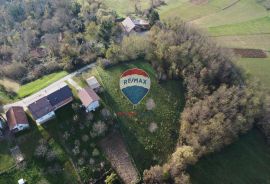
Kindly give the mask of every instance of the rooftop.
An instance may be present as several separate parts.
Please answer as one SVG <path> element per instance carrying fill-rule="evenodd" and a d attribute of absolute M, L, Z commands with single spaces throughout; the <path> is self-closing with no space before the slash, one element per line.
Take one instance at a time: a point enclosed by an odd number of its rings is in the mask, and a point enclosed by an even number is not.
<path fill-rule="evenodd" d="M 83 89 L 78 92 L 78 95 L 84 106 L 87 107 L 92 103 L 99 100 L 100 99 L 98 95 L 96 94 L 94 90 L 89 87 L 87 87 Z"/>
<path fill-rule="evenodd" d="M 62 102 L 72 97 L 73 97 L 72 91 L 71 90 L 68 86 L 68 85 L 65 86 L 48 95 L 47 97 L 51 105 L 53 106 L 57 105 Z"/>
<path fill-rule="evenodd" d="M 12 107 L 8 110 L 6 114 L 8 125 L 11 131 L 14 127 L 15 128 L 16 125 L 21 124 L 29 124 L 26 114 L 23 108 L 24 107 L 17 106 L 13 106 L 15 107 Z"/>
<path fill-rule="evenodd" d="M 44 97 L 34 102 L 28 106 L 29 111 L 30 111 L 33 116 L 33 118 L 37 120 L 38 119 L 49 113 L 53 111 L 53 107 L 52 106 L 47 98 L 48 97 Z"/>

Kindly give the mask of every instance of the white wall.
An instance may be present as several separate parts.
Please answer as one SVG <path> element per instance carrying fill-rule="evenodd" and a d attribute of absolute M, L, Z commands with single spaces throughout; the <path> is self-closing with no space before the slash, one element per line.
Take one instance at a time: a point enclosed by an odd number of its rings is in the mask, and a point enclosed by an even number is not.
<path fill-rule="evenodd" d="M 25 129 L 29 128 L 29 124 L 17 124 L 13 129 L 13 130 L 16 129 L 19 131 L 21 131 Z"/>
<path fill-rule="evenodd" d="M 89 105 L 86 110 L 86 112 L 88 112 L 95 111 L 97 107 L 98 109 L 99 105 L 99 101 L 95 101 Z"/>
<path fill-rule="evenodd" d="M 39 126 L 40 125 L 51 119 L 55 117 L 55 112 L 53 111 L 40 118 L 36 120 L 36 122 Z"/>

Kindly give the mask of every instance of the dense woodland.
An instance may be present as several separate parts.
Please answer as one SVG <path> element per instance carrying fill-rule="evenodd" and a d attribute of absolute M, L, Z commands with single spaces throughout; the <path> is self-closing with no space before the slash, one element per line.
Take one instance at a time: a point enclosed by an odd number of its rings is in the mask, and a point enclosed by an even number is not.
<path fill-rule="evenodd" d="M 223 49 L 219 47 L 205 36 L 201 34 L 195 29 L 184 23 L 178 20 L 171 20 L 165 23 L 158 22 L 151 30 L 148 35 L 147 39 L 137 36 L 126 37 L 121 44 L 114 45 L 107 50 L 106 57 L 115 62 L 123 62 L 140 58 L 144 58 L 152 63 L 153 67 L 157 70 L 158 77 L 162 83 L 162 80 L 183 78 L 187 89 L 186 100 L 186 107 L 181 115 L 180 126 L 180 135 L 176 151 L 172 155 L 170 160 L 162 166 L 154 166 L 144 172 L 144 183 L 189 183 L 189 177 L 185 170 L 190 164 L 195 164 L 199 158 L 209 153 L 217 151 L 236 140 L 238 136 L 246 132 L 256 125 L 260 124 L 265 130 L 269 130 L 270 125 L 265 115 L 270 109 L 265 100 L 264 94 L 259 89 L 253 82 L 246 79 L 240 69 L 233 65 L 233 54 L 228 50 Z"/>
<path fill-rule="evenodd" d="M 121 31 L 115 22 L 116 16 L 115 12 L 105 8 L 101 1 L 95 0 L 89 0 L 85 1 L 81 4 L 76 1 L 70 0 L 22 0 L 16 1 L 6 0 L 0 3 L 0 63 L 1 67 L 0 72 L 0 76 L 10 78 L 18 81 L 22 83 L 28 82 L 47 74 L 64 69 L 70 71 L 89 63 L 95 61 L 98 56 L 103 56 L 105 51 L 109 44 L 115 40 Z"/>

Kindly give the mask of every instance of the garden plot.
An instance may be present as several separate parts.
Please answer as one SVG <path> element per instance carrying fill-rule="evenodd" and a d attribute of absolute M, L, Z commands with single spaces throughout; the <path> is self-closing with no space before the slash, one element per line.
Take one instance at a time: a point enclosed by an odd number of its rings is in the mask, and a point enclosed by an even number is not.
<path fill-rule="evenodd" d="M 118 133 L 114 133 L 104 138 L 100 143 L 100 145 L 102 149 L 106 155 L 112 166 L 116 171 L 123 181 L 123 182 L 127 184 L 138 183 L 140 180 L 139 174 L 134 164 L 132 159 L 129 154 L 127 150 L 124 142 L 122 137 Z"/>

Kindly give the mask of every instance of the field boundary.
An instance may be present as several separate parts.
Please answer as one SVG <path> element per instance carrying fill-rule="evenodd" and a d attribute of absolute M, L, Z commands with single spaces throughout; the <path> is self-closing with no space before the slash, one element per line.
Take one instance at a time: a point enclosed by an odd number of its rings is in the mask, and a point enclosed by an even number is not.
<path fill-rule="evenodd" d="M 227 6 L 221 9 L 224 10 L 225 10 L 233 6 L 239 2 L 240 2 L 240 0 L 236 0 L 236 1 Z"/>

